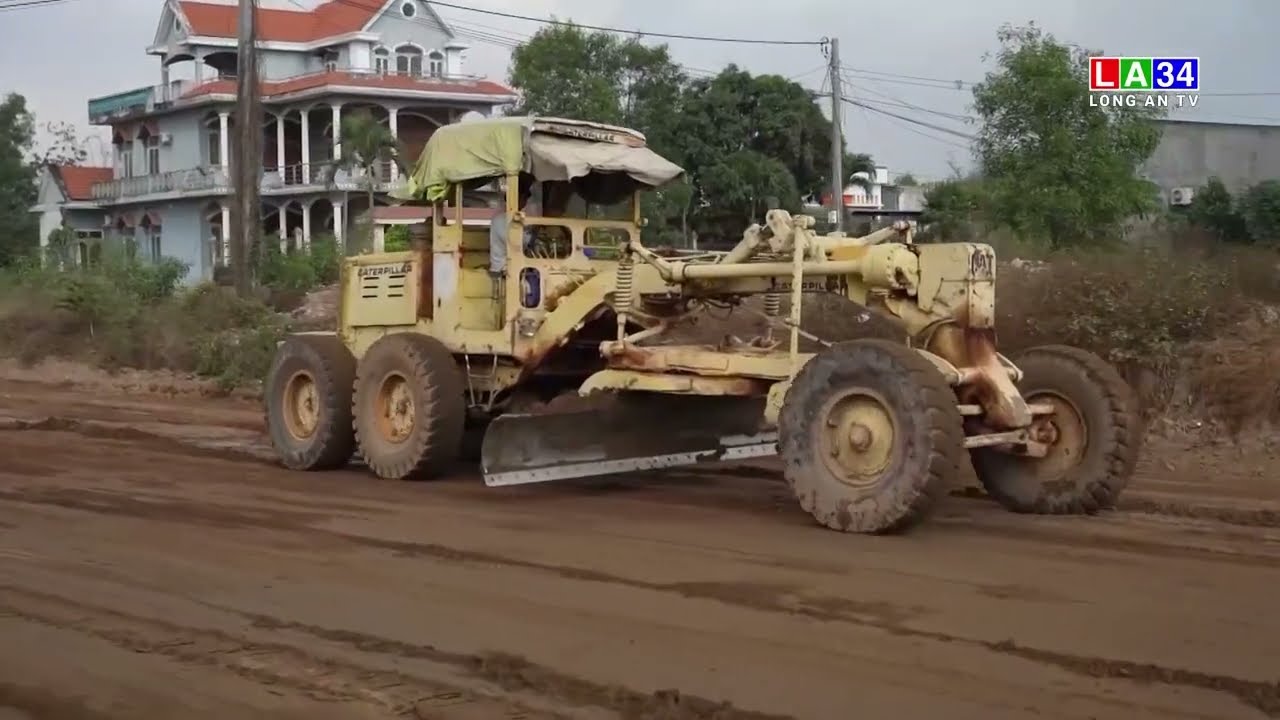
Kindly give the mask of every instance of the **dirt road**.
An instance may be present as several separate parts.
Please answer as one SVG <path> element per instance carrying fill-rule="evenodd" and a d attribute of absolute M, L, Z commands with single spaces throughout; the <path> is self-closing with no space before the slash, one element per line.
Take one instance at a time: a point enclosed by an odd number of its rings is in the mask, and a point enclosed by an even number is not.
<path fill-rule="evenodd" d="M 324 474 L 288 473 L 264 461 L 257 406 L 233 401 L 112 396 L 34 384 L 0 382 L 0 718 L 430 718 L 442 720 L 564 718 L 692 719 L 845 718 L 1260 718 L 1280 716 L 1280 470 L 1269 450 L 1155 444 L 1123 509 L 1099 518 L 1022 518 L 959 489 L 930 524 L 903 538 L 845 536 L 814 527 L 767 465 L 504 490 L 487 490 L 474 474 L 426 484 L 380 482 L 358 469 Z"/>

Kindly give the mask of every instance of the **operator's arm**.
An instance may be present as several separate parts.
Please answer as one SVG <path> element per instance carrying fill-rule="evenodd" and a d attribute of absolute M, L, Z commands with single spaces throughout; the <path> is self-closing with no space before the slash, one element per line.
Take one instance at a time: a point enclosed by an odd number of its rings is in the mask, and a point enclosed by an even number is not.
<path fill-rule="evenodd" d="M 490 256 L 489 267 L 490 272 L 496 274 L 504 272 L 506 267 L 507 257 L 506 237 L 508 224 L 506 215 L 501 213 L 496 215 L 492 218 L 489 234 L 489 252 Z"/>

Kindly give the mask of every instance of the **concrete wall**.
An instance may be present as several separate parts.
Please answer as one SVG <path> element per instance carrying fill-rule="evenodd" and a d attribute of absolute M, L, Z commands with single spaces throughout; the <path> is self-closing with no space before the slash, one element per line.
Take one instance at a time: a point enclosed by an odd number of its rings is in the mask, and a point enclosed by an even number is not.
<path fill-rule="evenodd" d="M 289 52 L 277 50 L 261 51 L 259 58 L 260 67 L 264 78 L 270 80 L 278 80 L 320 71 L 323 67 L 319 54 L 315 53 Z"/>
<path fill-rule="evenodd" d="M 1167 200 L 1170 189 L 1177 187 L 1199 187 L 1214 175 L 1218 176 L 1233 193 L 1264 180 L 1280 178 L 1280 127 L 1272 126 L 1174 121 L 1164 121 L 1162 138 L 1155 152 L 1141 168 L 1142 174 L 1160 186 L 1162 196 Z"/>

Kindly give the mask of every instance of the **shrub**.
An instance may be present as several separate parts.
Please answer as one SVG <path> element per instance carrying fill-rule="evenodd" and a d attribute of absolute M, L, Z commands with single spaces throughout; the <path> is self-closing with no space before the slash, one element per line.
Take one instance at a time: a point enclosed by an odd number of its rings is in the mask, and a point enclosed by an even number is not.
<path fill-rule="evenodd" d="M 1219 178 L 1213 176 L 1205 185 L 1198 189 L 1187 214 L 1189 220 L 1192 224 L 1209 232 L 1220 241 L 1229 242 L 1245 242 L 1249 240 L 1249 234 L 1244 217 L 1240 213 L 1231 194 Z"/>
<path fill-rule="evenodd" d="M 113 255 L 95 267 L 61 272 L 29 264 L 0 273 L 0 350 L 30 364 L 51 356 L 84 361 L 106 368 L 167 369 L 198 373 L 215 379 L 226 389 L 263 377 L 268 367 L 276 342 L 287 331 L 283 320 L 260 301 L 239 299 L 230 289 L 208 284 L 189 289 L 178 288 L 187 267 L 175 261 L 145 264 Z"/>
<path fill-rule="evenodd" d="M 1248 189 L 1239 200 L 1239 213 L 1249 236 L 1255 243 L 1280 244 L 1280 181 L 1268 180 L 1257 184 Z"/>
<path fill-rule="evenodd" d="M 409 226 L 401 225 L 394 225 L 387 228 L 385 232 L 384 249 L 385 252 L 396 252 L 409 250 L 410 246 L 411 236 Z"/>
<path fill-rule="evenodd" d="M 1003 267 L 997 294 L 1001 343 L 1012 350 L 1047 343 L 1065 343 L 1089 349 L 1122 366 L 1161 370 L 1178 358 L 1181 344 L 1213 337 L 1218 328 L 1238 317 L 1245 300 L 1235 288 L 1226 262 L 1211 263 L 1154 249 L 1129 249 L 1112 252 L 1079 252 L 1055 255 L 1049 266 L 1025 270 Z"/>

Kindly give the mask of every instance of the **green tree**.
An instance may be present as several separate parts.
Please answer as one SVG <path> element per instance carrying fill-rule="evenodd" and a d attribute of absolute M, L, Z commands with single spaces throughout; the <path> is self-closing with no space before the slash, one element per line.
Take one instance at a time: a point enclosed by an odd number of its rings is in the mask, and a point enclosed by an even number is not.
<path fill-rule="evenodd" d="M 781 208 L 794 208 L 803 196 L 824 194 L 830 188 L 831 125 L 805 88 L 777 75 L 754 76 L 732 65 L 713 78 L 699 78 L 688 85 L 678 128 L 679 150 L 693 187 L 691 222 L 700 235 L 725 240 L 737 238 L 748 223 L 759 221 L 767 199 L 772 197 Z M 857 166 L 850 162 L 849 173 Z"/>
<path fill-rule="evenodd" d="M 1249 235 L 1245 220 L 1230 192 L 1218 177 L 1211 177 L 1203 187 L 1197 189 L 1187 215 L 1192 224 L 1210 233 L 1217 239 L 1224 242 L 1245 242 L 1249 240 Z"/>
<path fill-rule="evenodd" d="M 903 173 L 897 176 L 894 181 L 898 186 L 917 186 L 921 184 L 911 173 L 907 172 L 908 173 Z"/>
<path fill-rule="evenodd" d="M 876 165 L 871 155 L 863 153 L 849 153 L 845 152 L 842 162 L 842 171 L 848 182 L 860 186 L 865 190 L 870 191 L 876 172 Z M 864 173 L 865 177 L 856 174 Z"/>
<path fill-rule="evenodd" d="M 403 174 L 408 171 L 403 159 L 403 153 L 400 144 L 388 127 L 383 124 L 366 108 L 344 117 L 342 121 L 340 140 L 341 158 L 333 163 L 329 176 L 329 184 L 333 183 L 337 171 L 360 171 L 366 195 L 368 211 L 370 215 L 367 229 L 368 241 L 372 245 L 374 228 L 372 217 L 376 190 L 383 165 L 393 163 Z"/>
<path fill-rule="evenodd" d="M 967 241 L 973 239 L 973 227 L 983 208 L 983 187 L 980 181 L 967 179 L 957 179 L 936 184 L 925 193 L 925 209 L 921 216 L 921 223 L 928 227 L 930 237 L 946 241 Z"/>
<path fill-rule="evenodd" d="M 0 266 L 8 266 L 38 247 L 38 220 L 30 209 L 37 199 L 36 168 L 29 160 L 34 141 L 34 117 L 27 108 L 25 97 L 10 93 L 0 103 Z"/>
<path fill-rule="evenodd" d="M 558 116 L 605 123 L 619 123 L 623 120 L 619 93 L 623 82 L 624 66 L 620 39 L 609 33 L 585 31 L 572 23 L 544 27 L 513 51 L 508 81 L 522 94 L 514 113 L 522 115 Z"/>
<path fill-rule="evenodd" d="M 993 220 L 1023 235 L 1046 237 L 1054 248 L 1112 238 L 1126 218 L 1155 209 L 1155 188 L 1135 174 L 1138 166 L 1155 151 L 1160 131 L 1151 120 L 1163 116 L 1164 110 L 1142 106 L 1109 108 L 1090 107 L 1087 80 L 1090 51 L 1061 43 L 1032 24 L 1024 27 L 1003 26 L 997 34 L 1002 47 L 995 55 L 997 68 L 973 89 L 974 107 L 981 123 L 975 148 L 989 187 L 989 207 Z"/>
<path fill-rule="evenodd" d="M 1239 201 L 1240 212 L 1249 236 L 1255 242 L 1274 245 L 1280 243 L 1280 180 L 1266 180 L 1251 187 L 1243 194 Z"/>

